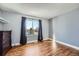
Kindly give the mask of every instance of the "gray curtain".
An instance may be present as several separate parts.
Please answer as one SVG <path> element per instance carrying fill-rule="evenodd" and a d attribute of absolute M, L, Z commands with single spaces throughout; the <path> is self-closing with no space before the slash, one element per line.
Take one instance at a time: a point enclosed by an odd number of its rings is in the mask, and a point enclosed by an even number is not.
<path fill-rule="evenodd" d="M 26 21 L 26 17 L 22 17 L 21 24 L 21 33 L 20 44 L 24 45 L 25 43 L 26 45 L 27 39 L 27 38 L 25 34 L 26 34 L 25 29 L 26 28 L 25 25 Z"/>
<path fill-rule="evenodd" d="M 43 21 L 39 20 L 39 24 L 38 35 L 38 41 L 43 41 L 42 29 L 42 22 Z"/>

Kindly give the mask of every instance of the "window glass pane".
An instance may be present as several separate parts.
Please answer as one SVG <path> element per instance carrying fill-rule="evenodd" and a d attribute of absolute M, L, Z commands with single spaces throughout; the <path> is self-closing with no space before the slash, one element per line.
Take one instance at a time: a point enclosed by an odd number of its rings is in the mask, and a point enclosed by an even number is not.
<path fill-rule="evenodd" d="M 38 24 L 39 26 L 38 20 L 33 20 L 33 27 L 34 33 L 33 34 L 37 35 L 38 33 Z"/>
<path fill-rule="evenodd" d="M 26 35 L 37 35 L 38 33 L 38 27 L 39 23 L 38 20 L 31 19 L 27 19 L 26 22 Z"/>
<path fill-rule="evenodd" d="M 32 20 L 26 20 L 26 33 L 27 35 L 31 35 L 32 33 L 30 31 L 32 28 Z"/>

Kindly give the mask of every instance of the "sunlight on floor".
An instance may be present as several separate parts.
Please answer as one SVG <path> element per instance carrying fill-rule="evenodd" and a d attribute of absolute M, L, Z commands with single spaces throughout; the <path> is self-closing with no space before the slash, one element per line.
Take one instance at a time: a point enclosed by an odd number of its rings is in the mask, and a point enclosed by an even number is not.
<path fill-rule="evenodd" d="M 25 51 L 25 55 L 31 56 L 36 55 L 40 55 L 40 48 L 38 46 L 34 46 L 34 47 L 27 48 Z"/>
<path fill-rule="evenodd" d="M 53 39 L 52 43 L 54 50 L 53 48 L 53 52 L 54 54 L 57 50 L 56 40 L 55 42 L 56 39 L 55 34 L 53 34 Z"/>

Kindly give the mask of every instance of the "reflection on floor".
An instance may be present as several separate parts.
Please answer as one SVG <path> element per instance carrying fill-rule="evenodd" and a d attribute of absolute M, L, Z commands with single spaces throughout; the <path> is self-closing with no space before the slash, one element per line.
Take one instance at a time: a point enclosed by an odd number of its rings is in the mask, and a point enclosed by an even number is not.
<path fill-rule="evenodd" d="M 73 49 L 69 47 L 56 43 L 50 40 L 45 40 L 47 41 L 40 42 L 36 42 L 28 44 L 21 46 L 14 47 L 5 55 L 8 56 L 79 56 L 79 51 Z"/>

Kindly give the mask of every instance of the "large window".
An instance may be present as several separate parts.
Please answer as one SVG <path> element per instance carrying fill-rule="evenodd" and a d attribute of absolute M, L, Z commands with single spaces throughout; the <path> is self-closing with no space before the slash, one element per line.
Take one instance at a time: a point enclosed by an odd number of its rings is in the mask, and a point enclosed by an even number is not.
<path fill-rule="evenodd" d="M 27 19 L 26 22 L 26 35 L 37 35 L 38 33 L 38 27 L 39 23 L 38 20 L 31 19 Z"/>

